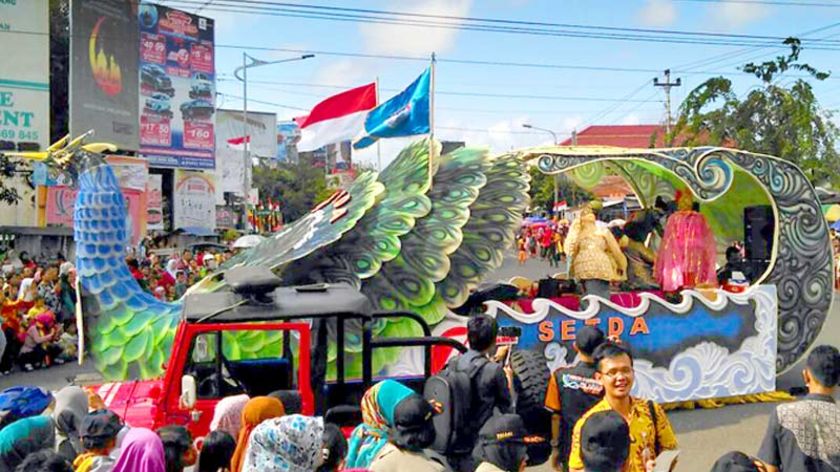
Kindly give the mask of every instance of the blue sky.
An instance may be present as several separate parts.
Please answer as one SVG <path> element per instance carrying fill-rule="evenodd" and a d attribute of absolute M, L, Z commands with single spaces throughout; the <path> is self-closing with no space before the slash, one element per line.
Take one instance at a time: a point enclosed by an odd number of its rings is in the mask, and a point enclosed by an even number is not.
<path fill-rule="evenodd" d="M 545 37 L 281 17 L 218 12 L 208 8 L 200 13 L 217 20 L 216 43 L 223 45 L 428 57 L 434 50 L 440 59 L 436 76 L 436 136 L 442 139 L 465 140 L 470 144 L 490 146 L 494 151 L 550 143 L 550 135 L 521 128 L 522 123 L 553 129 L 564 139 L 572 129 L 591 124 L 641 124 L 661 122 L 664 118 L 663 92 L 652 86 L 653 73 L 530 68 L 447 63 L 445 59 L 459 59 L 653 69 L 695 70 L 701 73 L 679 73 L 684 85 L 671 93 L 675 108 L 687 92 L 712 75 L 705 71 L 728 72 L 742 94 L 759 82 L 736 70 L 743 62 L 765 60 L 785 51 L 781 48 L 752 48 Z M 796 35 L 840 22 L 840 8 L 741 3 L 664 0 L 415 0 L 395 1 L 373 0 L 314 2 L 299 1 L 304 3 L 437 14 L 583 24 L 780 36 Z M 249 98 L 307 110 L 323 98 L 340 90 L 328 86 L 355 86 L 379 79 L 382 100 L 409 84 L 427 65 L 421 62 L 319 55 L 312 59 L 249 70 Z M 227 108 L 240 108 L 241 85 L 232 79 L 232 72 L 242 62 L 242 49 L 218 48 L 216 53 L 217 89 L 227 96 L 218 105 Z M 802 59 L 819 68 L 837 71 L 837 77 L 815 85 L 816 94 L 825 108 L 840 108 L 840 70 L 837 66 L 838 51 L 805 51 Z M 249 102 L 249 109 L 276 112 L 280 120 L 306 113 L 293 109 Z M 295 53 L 250 49 L 248 53 L 267 61 L 291 57 Z M 402 140 L 386 140 L 381 147 L 385 164 L 406 142 Z M 543 96 L 539 99 L 451 95 L 444 92 Z M 840 38 L 840 24 L 810 36 L 814 38 Z M 355 156 L 359 160 L 375 160 L 375 148 Z M 593 101 L 587 98 L 621 99 L 629 96 L 634 102 Z M 177 0 L 159 2 L 178 7 Z M 573 97 L 579 100 L 565 100 L 558 97 Z M 256 81 L 286 83 L 260 84 Z"/>

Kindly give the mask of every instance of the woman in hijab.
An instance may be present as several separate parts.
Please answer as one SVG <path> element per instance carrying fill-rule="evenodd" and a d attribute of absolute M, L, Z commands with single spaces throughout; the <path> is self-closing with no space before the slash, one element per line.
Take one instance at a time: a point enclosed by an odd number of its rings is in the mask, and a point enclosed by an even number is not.
<path fill-rule="evenodd" d="M 480 430 L 478 441 L 473 452 L 473 455 L 479 465 L 474 472 L 523 472 L 527 461 L 527 449 L 525 438 L 527 433 L 522 420 L 520 416 L 513 414 L 506 414 L 498 416 L 491 417 Z"/>
<path fill-rule="evenodd" d="M 231 435 L 235 440 L 239 433 L 241 426 L 242 411 L 249 399 L 248 395 L 242 394 L 243 395 L 230 396 L 221 399 L 215 408 L 213 418 L 210 424 L 210 431 L 223 431 Z"/>
<path fill-rule="evenodd" d="M 251 437 L 247 454 L 243 468 L 243 472 L 310 472 L 315 471 L 322 459 L 324 423 L 321 417 L 308 417 L 300 415 L 290 415 L 279 418 L 268 419 L 255 428 Z"/>
<path fill-rule="evenodd" d="M 166 468 L 164 446 L 159 436 L 151 430 L 144 428 L 132 428 L 127 434 L 122 445 L 121 452 L 111 472 L 165 472 Z"/>
<path fill-rule="evenodd" d="M 63 322 L 74 319 L 75 315 L 76 293 L 76 280 L 77 274 L 73 264 L 69 262 L 66 262 L 60 266 L 59 274 L 60 294 L 60 302 L 59 319 Z"/>
<path fill-rule="evenodd" d="M 390 429 L 388 442 L 375 457 L 370 467 L 371 472 L 400 472 L 406 470 L 414 472 L 443 472 L 446 467 L 424 455 L 424 450 L 432 444 L 435 438 L 435 431 L 432 422 L 434 411 L 431 405 L 420 394 L 412 394 L 401 401 L 395 409 L 393 425 Z"/>
<path fill-rule="evenodd" d="M 72 463 L 78 455 L 84 452 L 80 438 L 81 424 L 88 412 L 88 396 L 84 390 L 75 386 L 68 386 L 57 392 L 55 396 L 55 405 L 52 416 L 56 430 L 56 452 Z"/>
<path fill-rule="evenodd" d="M 231 464 L 231 472 L 239 472 L 243 471 L 243 465 L 249 445 L 249 440 L 254 429 L 264 421 L 273 418 L 282 417 L 285 413 L 284 407 L 280 401 L 272 397 L 256 397 L 249 400 L 245 405 L 242 411 L 241 426 L 238 436 L 236 449 Z"/>
<path fill-rule="evenodd" d="M 19 420 L 0 430 L 0 471 L 13 471 L 30 454 L 46 448 L 53 449 L 55 442 L 55 431 L 51 419 L 46 416 L 34 416 Z"/>
<path fill-rule="evenodd" d="M 348 457 L 346 463 L 346 468 L 368 468 L 378 453 L 386 444 L 388 440 L 388 429 L 393 425 L 394 411 L 397 405 L 404 399 L 415 392 L 401 383 L 391 380 L 385 380 L 371 387 L 363 396 L 361 403 L 363 423 L 356 427 L 350 436 Z"/>

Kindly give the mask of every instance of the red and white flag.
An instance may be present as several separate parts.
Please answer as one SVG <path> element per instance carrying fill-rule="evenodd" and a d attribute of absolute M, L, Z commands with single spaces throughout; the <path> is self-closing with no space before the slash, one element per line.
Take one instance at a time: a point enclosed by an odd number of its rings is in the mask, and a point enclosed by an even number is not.
<path fill-rule="evenodd" d="M 363 131 L 368 111 L 376 107 L 376 86 L 374 82 L 332 96 L 315 105 L 308 116 L 296 119 L 301 130 L 301 138 L 297 145 L 298 151 L 302 152 L 313 151 L 325 145 L 355 138 Z"/>
<path fill-rule="evenodd" d="M 239 137 L 235 137 L 227 140 L 227 144 L 228 148 L 236 150 L 245 150 L 246 143 L 250 143 L 250 136 L 241 136 Z"/>

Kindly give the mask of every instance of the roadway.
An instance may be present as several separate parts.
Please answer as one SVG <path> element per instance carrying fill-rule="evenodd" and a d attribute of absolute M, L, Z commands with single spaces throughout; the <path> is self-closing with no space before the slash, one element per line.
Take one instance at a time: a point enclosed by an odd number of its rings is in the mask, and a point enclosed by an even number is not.
<path fill-rule="evenodd" d="M 740 450 L 752 455 L 756 453 L 766 428 L 769 414 L 775 405 L 764 403 L 760 404 L 732 405 L 717 409 L 706 409 L 673 411 L 668 414 L 680 442 L 681 455 L 677 471 L 694 472 L 707 472 L 718 457 L 731 450 Z M 28 373 L 16 373 L 0 378 L 0 389 L 18 385 L 36 385 L 53 390 L 61 388 L 78 376 L 89 379 L 95 375 L 90 364 L 79 366 L 74 363 Z M 516 259 L 513 255 L 507 257 L 503 266 L 488 278 L 489 281 L 506 280 L 515 275 L 522 275 L 534 280 L 559 271 L 538 260 L 530 260 L 523 266 L 518 266 Z M 840 346 L 840 309 L 836 299 L 831 313 L 818 338 L 816 343 Z M 778 378 L 777 388 L 781 390 L 802 386 L 801 363 Z M 543 466 L 532 470 L 549 471 L 549 467 Z"/>

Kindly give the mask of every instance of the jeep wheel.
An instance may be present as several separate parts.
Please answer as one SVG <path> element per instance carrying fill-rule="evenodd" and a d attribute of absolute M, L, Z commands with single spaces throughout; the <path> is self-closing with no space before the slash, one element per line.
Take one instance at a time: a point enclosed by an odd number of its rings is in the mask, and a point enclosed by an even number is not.
<path fill-rule="evenodd" d="M 511 353 L 510 361 L 514 372 L 514 385 L 517 395 L 516 413 L 521 416 L 528 430 L 529 434 L 544 437 L 544 442 L 528 445 L 528 467 L 543 464 L 549 459 L 551 452 L 550 442 L 551 436 L 551 415 L 545 408 L 545 397 L 549 380 L 551 374 L 544 356 L 541 352 L 529 350 L 516 350 Z"/>

